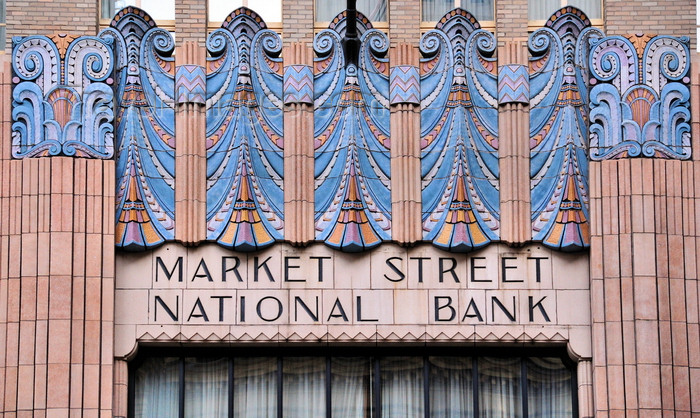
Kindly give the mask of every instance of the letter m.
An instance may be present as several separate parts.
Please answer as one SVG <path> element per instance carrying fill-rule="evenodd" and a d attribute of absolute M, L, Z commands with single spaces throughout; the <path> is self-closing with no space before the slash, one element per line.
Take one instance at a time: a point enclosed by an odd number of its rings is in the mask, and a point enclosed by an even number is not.
<path fill-rule="evenodd" d="M 183 282 L 183 270 L 182 266 L 183 262 L 183 256 L 177 258 L 177 260 L 171 270 L 168 270 L 163 261 L 160 257 L 156 257 L 156 276 L 155 281 L 158 282 L 159 280 L 161 270 L 166 277 L 169 282 L 177 271 L 178 282 Z"/>

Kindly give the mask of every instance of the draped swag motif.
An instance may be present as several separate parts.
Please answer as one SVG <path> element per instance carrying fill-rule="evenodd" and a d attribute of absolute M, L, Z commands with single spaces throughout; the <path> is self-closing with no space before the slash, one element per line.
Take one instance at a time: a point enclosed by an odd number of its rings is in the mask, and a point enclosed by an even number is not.
<path fill-rule="evenodd" d="M 435 28 L 421 38 L 420 49 L 424 57 L 421 61 L 421 134 L 422 218 L 424 238 L 443 250 L 466 252 L 483 247 L 499 237 L 499 200 L 497 67 L 495 57 L 496 41 L 492 33 L 480 29 L 480 25 L 471 14 L 461 9 L 455 9 L 440 20 Z"/>
<path fill-rule="evenodd" d="M 572 7 L 565 7 L 556 12 L 547 22 L 545 27 L 534 32 L 530 37 L 529 46 L 532 56 L 530 62 L 530 95 L 531 215 L 533 239 L 551 248 L 573 252 L 590 246 L 589 220 L 588 165 L 587 153 L 588 149 L 588 60 L 589 40 L 604 36 L 600 30 L 590 27 L 590 21 L 582 11 Z"/>
<path fill-rule="evenodd" d="M 357 14 L 357 30 L 361 41 L 358 64 L 346 64 L 341 42 L 345 32 L 347 18 L 344 11 L 332 21 L 329 28 L 319 33 L 313 42 L 316 54 L 314 86 L 315 210 L 316 238 L 333 248 L 349 252 L 361 251 L 375 247 L 391 238 L 391 223 L 389 103 L 389 63 L 385 57 L 389 44 L 386 34 L 374 29 L 365 16 Z"/>
<path fill-rule="evenodd" d="M 116 78 L 116 151 L 117 199 L 116 214 L 117 222 L 115 234 L 117 247 L 129 250 L 143 250 L 152 248 L 174 238 L 174 209 L 175 205 L 174 182 L 175 171 L 174 102 L 174 59 L 171 55 L 174 49 L 174 40 L 167 31 L 156 27 L 153 19 L 141 9 L 128 7 L 119 12 L 99 37 L 103 39 L 113 39 L 116 46 L 117 73 Z"/>
<path fill-rule="evenodd" d="M 278 34 L 267 29 L 260 16 L 248 8 L 239 8 L 230 14 L 219 29 L 211 33 L 207 41 L 207 48 L 211 57 L 207 63 L 206 138 L 207 158 L 207 237 L 221 245 L 239 251 L 253 251 L 266 247 L 283 238 L 284 219 L 283 170 L 283 115 L 282 106 L 283 88 L 282 61 L 279 57 L 283 45 Z"/>

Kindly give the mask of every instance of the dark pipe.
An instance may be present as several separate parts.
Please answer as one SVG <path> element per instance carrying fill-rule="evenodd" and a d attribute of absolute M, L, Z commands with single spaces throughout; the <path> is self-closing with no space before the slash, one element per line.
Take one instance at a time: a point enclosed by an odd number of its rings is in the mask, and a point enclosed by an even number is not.
<path fill-rule="evenodd" d="M 357 66 L 358 62 L 360 45 L 360 40 L 358 36 L 356 18 L 357 20 L 356 0 L 347 0 L 346 21 L 346 29 L 345 36 L 342 42 L 346 67 L 352 64 L 353 65 Z"/>

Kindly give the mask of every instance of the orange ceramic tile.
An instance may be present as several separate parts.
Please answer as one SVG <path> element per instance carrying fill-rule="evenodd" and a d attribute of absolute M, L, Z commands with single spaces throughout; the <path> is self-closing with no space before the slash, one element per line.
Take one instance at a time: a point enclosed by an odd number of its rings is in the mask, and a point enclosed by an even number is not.
<path fill-rule="evenodd" d="M 660 359 L 659 348 L 659 339 L 658 324 L 656 321 L 646 320 L 640 320 L 635 322 L 636 329 L 637 351 L 637 359 L 639 364 L 658 364 Z"/>
<path fill-rule="evenodd" d="M 612 366 L 619 366 L 623 365 L 623 344 L 621 324 L 620 322 L 609 322 L 611 321 L 605 323 L 605 328 L 606 360 L 608 368 Z"/>
<path fill-rule="evenodd" d="M 625 407 L 624 401 L 625 397 L 625 389 L 626 387 L 624 379 L 624 371 L 622 366 L 612 365 L 607 366 L 608 394 L 608 407 L 612 410 L 618 409 L 623 411 Z"/>
<path fill-rule="evenodd" d="M 637 372 L 636 363 L 631 365 L 627 365 L 624 367 L 625 389 L 625 407 L 628 413 L 635 413 L 638 408 L 638 396 L 636 383 L 637 381 Z"/>
<path fill-rule="evenodd" d="M 83 376 L 84 366 L 80 363 L 72 363 L 70 366 L 71 375 L 70 376 L 70 383 L 71 389 L 69 403 L 71 410 L 79 411 L 83 404 L 84 391 L 88 388 L 83 386 Z"/>
<path fill-rule="evenodd" d="M 83 404 L 85 408 L 95 409 L 99 408 L 100 382 L 100 366 L 93 364 L 86 364 L 84 367 L 84 395 Z"/>
<path fill-rule="evenodd" d="M 685 322 L 672 322 L 671 325 L 672 339 L 673 361 L 673 366 L 689 366 L 689 359 L 687 325 Z"/>

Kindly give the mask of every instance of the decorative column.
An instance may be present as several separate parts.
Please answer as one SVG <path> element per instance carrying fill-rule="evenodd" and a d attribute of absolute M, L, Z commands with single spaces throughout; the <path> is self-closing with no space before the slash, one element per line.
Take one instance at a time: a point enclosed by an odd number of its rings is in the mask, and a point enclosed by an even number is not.
<path fill-rule="evenodd" d="M 2 67 L 2 120 L 0 138 L 1 176 L 0 203 L 0 393 L 0 416 L 65 416 L 74 415 L 107 416 L 112 414 L 113 360 L 115 169 L 112 123 L 114 114 L 111 82 L 115 65 L 110 42 L 92 37 L 36 36 L 17 41 L 12 56 L 17 58 L 15 69 L 6 64 Z M 46 73 L 25 68 L 24 52 L 43 51 L 42 58 L 55 51 L 55 57 L 40 63 Z M 81 78 L 73 77 L 76 68 L 87 69 Z M 95 65 L 87 65 L 80 57 L 90 57 Z M 42 84 L 35 81 L 48 73 L 55 76 L 43 78 Z M 25 130 L 30 125 L 44 131 Z M 83 130 L 72 130 L 77 123 Z M 53 147 L 46 143 L 55 139 Z"/>
<path fill-rule="evenodd" d="M 176 133 L 175 161 L 176 166 L 175 187 L 175 239 L 187 245 L 194 245 L 206 239 L 206 145 L 205 141 L 206 129 L 206 74 L 205 70 L 206 58 L 206 49 L 193 41 L 185 41 L 177 48 L 176 57 L 175 87 L 176 111 L 175 123 Z"/>
<path fill-rule="evenodd" d="M 700 344 L 698 298 L 698 254 L 700 178 L 700 159 L 691 139 L 691 94 L 697 104 L 697 74 L 692 87 L 688 39 L 648 35 L 604 37 L 591 47 L 591 64 L 590 158 L 592 232 L 591 253 L 591 301 L 593 325 L 593 359 L 596 416 L 638 415 L 675 416 L 700 412 Z M 619 64 L 618 73 L 611 75 L 606 64 L 613 57 Z M 633 112 L 618 112 L 628 106 Z M 641 137 L 635 132 L 647 132 Z"/>
<path fill-rule="evenodd" d="M 395 0 L 389 2 L 389 17 L 391 40 L 389 59 L 391 66 L 390 76 L 391 178 L 392 208 L 392 239 L 400 244 L 413 244 L 423 239 L 421 222 L 422 218 L 421 177 L 420 158 L 421 154 L 420 141 L 420 89 L 419 52 L 418 48 L 420 37 L 420 0 Z"/>
<path fill-rule="evenodd" d="M 284 65 L 284 136 L 285 140 L 284 155 L 284 170 L 286 174 L 284 179 L 285 207 L 285 239 L 296 245 L 306 244 L 314 240 L 314 147 L 313 90 L 313 49 L 305 42 L 293 42 L 285 46 L 283 53 Z"/>
<path fill-rule="evenodd" d="M 578 389 L 578 399 L 579 409 L 578 416 L 583 418 L 594 417 L 594 406 L 592 370 L 592 363 L 590 359 L 585 360 L 580 360 L 577 367 Z"/>
<path fill-rule="evenodd" d="M 390 48 L 390 61 L 392 65 L 390 74 L 391 134 L 391 167 L 392 213 L 393 217 L 392 234 L 393 240 L 401 244 L 411 244 L 422 240 L 421 221 L 420 132 L 420 76 L 418 68 L 418 49 L 409 43 L 401 42 Z"/>
<path fill-rule="evenodd" d="M 501 207 L 501 239 L 508 244 L 522 244 L 531 239 L 530 216 L 530 190 L 529 173 L 530 161 L 529 138 L 529 84 L 527 39 L 514 38 L 499 42 L 498 52 L 499 72 L 498 78 L 499 130 L 500 203 Z"/>
<path fill-rule="evenodd" d="M 282 56 L 284 63 L 284 177 L 285 240 L 295 245 L 302 245 L 310 243 L 315 239 L 314 221 L 314 98 L 313 92 L 314 66 L 314 57 L 312 45 L 314 33 L 314 0 L 282 1 L 283 15 L 284 48 Z"/>

